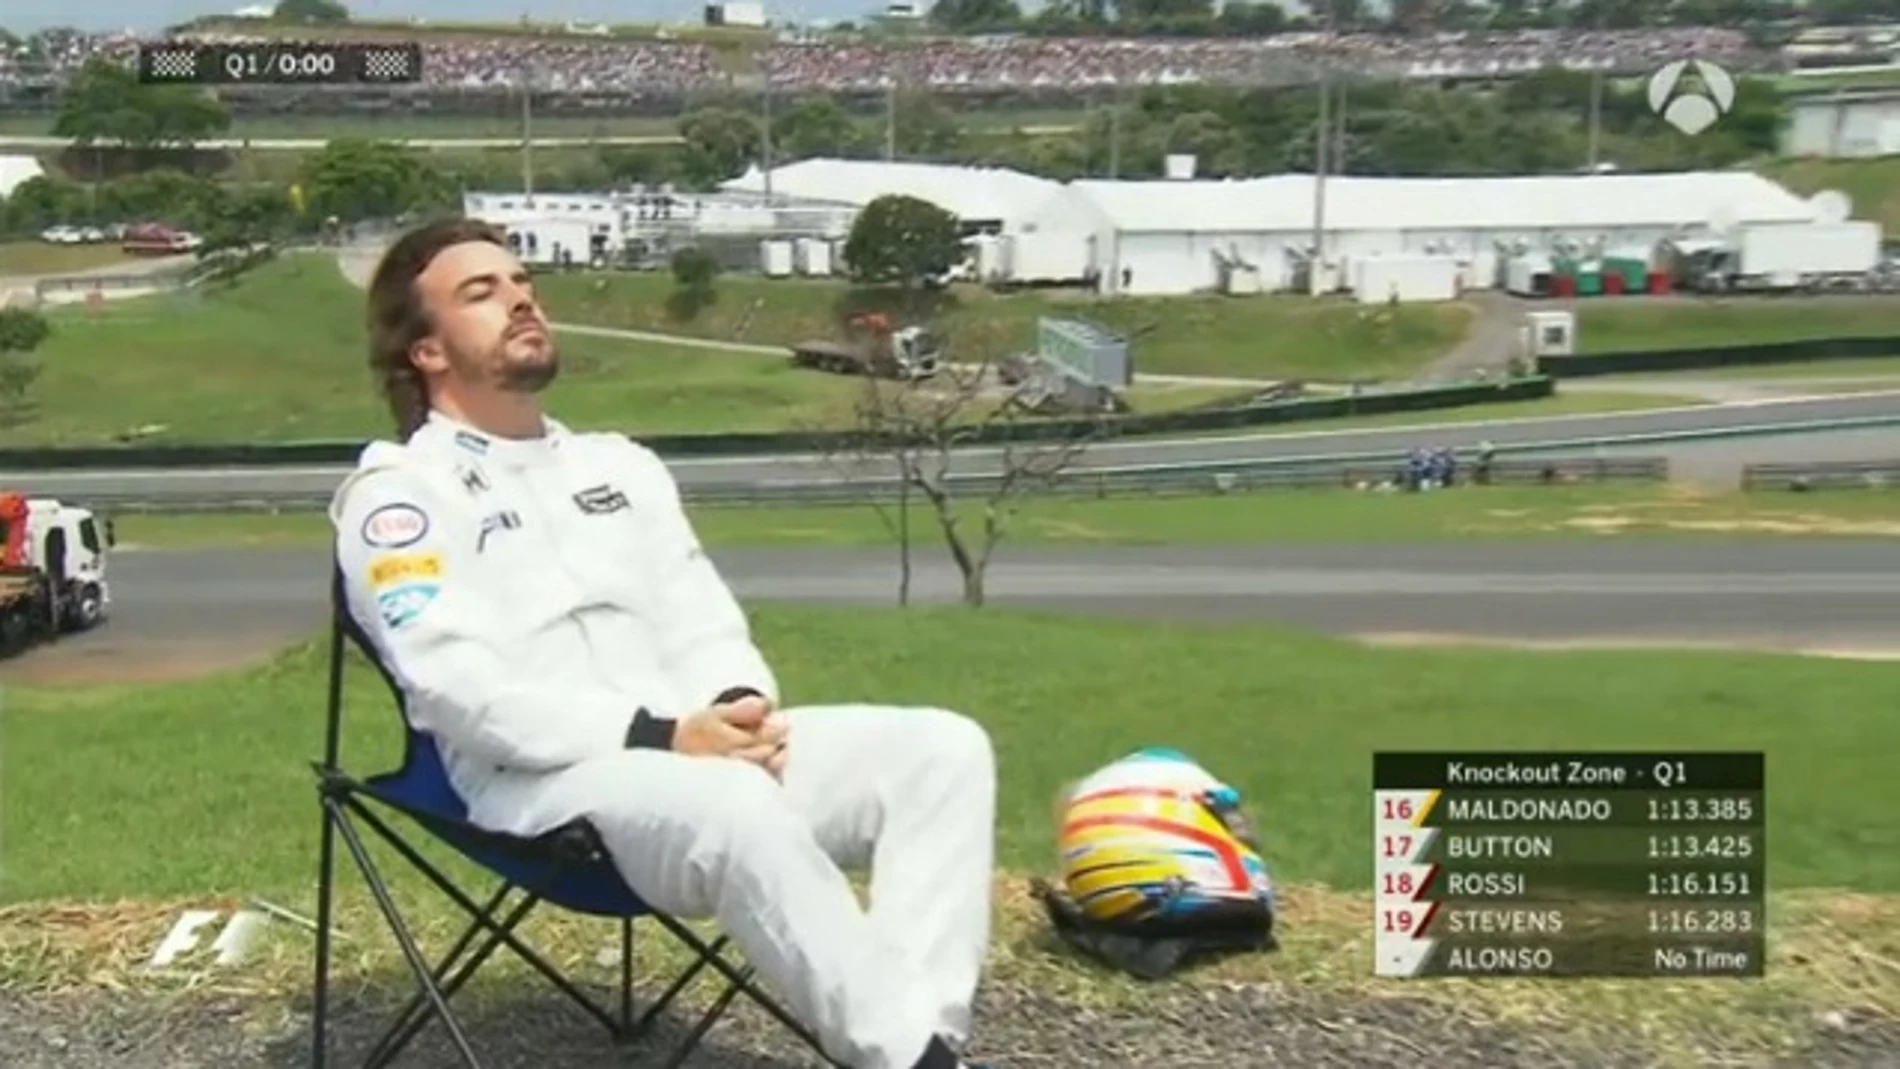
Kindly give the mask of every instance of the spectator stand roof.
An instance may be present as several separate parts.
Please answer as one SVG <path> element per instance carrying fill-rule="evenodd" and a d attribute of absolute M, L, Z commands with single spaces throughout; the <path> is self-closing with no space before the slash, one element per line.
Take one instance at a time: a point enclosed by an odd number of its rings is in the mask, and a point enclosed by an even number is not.
<path fill-rule="evenodd" d="M 776 197 L 863 207 L 881 195 L 902 194 L 932 202 L 967 223 L 1012 222 L 1035 211 L 1062 189 L 1061 183 L 1004 168 L 975 168 L 913 162 L 813 158 L 772 169 L 769 190 Z M 755 166 L 741 176 L 721 184 L 726 192 L 765 193 L 765 174 Z"/>
<path fill-rule="evenodd" d="M 1479 231 L 1700 226 L 1718 218 L 1746 223 L 1812 221 L 1815 211 L 1807 200 L 1761 176 L 1744 172 L 1690 172 L 1686 173 L 1462 178 L 1335 177 L 1325 180 L 1325 227 L 1329 232 L 1416 230 Z M 1122 182 L 1082 180 L 1070 184 L 1114 229 L 1126 233 L 1229 233 L 1311 231 L 1315 195 L 1311 175 L 1281 175 L 1247 180 Z"/>

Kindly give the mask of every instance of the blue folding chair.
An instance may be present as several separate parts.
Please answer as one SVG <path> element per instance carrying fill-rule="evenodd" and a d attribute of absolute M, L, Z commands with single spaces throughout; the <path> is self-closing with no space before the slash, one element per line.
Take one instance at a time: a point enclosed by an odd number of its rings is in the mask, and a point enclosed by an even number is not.
<path fill-rule="evenodd" d="M 340 568 L 332 578 L 333 627 L 324 758 L 313 765 L 323 816 L 320 858 L 313 1066 L 322 1069 L 328 1063 L 332 917 L 336 836 L 341 835 L 418 983 L 418 991 L 366 1057 L 365 1069 L 387 1065 L 436 1015 L 468 1069 L 482 1066 L 448 1002 L 499 946 L 506 945 L 622 1043 L 641 1038 L 704 967 L 711 966 L 727 980 L 727 985 L 663 1064 L 672 1069 L 683 1064 L 740 993 L 745 993 L 833 1065 L 811 1033 L 752 982 L 753 969 L 734 965 L 723 956 L 729 941 L 724 935 L 709 944 L 675 918 L 646 904 L 626 885 L 591 825 L 579 820 L 532 839 L 499 834 L 469 824 L 465 805 L 452 788 L 433 738 L 410 725 L 403 692 L 350 611 Z M 516 936 L 515 929 L 541 901 L 580 914 L 618 921 L 621 947 L 617 1013 L 604 1008 Z M 405 726 L 404 759 L 396 770 L 359 781 L 338 767 L 347 647 L 354 646 L 376 667 L 396 699 Z M 467 913 L 472 923 L 438 964 L 431 969 L 366 847 L 356 822 L 366 825 Z M 633 923 L 647 916 L 691 950 L 694 960 L 636 1020 L 633 1003 Z M 486 903 L 478 904 L 390 826 L 376 808 L 397 812 L 501 881 Z M 521 894 L 503 915 L 503 904 L 517 890 Z M 487 938 L 470 953 L 470 947 L 483 932 Z"/>

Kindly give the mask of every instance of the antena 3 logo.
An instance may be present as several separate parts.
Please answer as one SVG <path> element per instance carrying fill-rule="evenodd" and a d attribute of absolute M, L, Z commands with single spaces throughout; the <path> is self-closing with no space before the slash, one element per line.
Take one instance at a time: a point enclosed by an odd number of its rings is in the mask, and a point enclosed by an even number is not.
<path fill-rule="evenodd" d="M 1712 125 L 1733 106 L 1736 90 L 1733 78 L 1726 70 L 1714 64 L 1700 60 L 1675 60 L 1652 75 L 1647 84 L 1647 99 L 1652 110 L 1667 123 L 1688 136 L 1698 135 Z M 1685 75 L 1691 73 L 1696 77 L 1685 80 Z"/>

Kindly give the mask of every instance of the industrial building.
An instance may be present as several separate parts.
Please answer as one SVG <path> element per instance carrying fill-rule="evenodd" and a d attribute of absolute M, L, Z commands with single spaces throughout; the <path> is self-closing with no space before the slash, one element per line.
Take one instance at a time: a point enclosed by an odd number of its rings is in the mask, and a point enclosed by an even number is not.
<path fill-rule="evenodd" d="M 1166 179 L 1143 181 L 1077 180 L 1066 184 L 1005 169 L 819 158 L 741 175 L 710 195 L 653 191 L 599 195 L 477 195 L 467 198 L 466 209 L 523 233 L 524 256 L 548 263 L 552 245 L 571 251 L 585 232 L 591 259 L 623 260 L 616 249 L 725 244 L 722 259 L 769 275 L 838 273 L 842 241 L 858 211 L 880 195 L 905 194 L 934 202 L 962 220 L 971 254 L 960 275 L 994 285 L 1079 285 L 1107 295 L 1165 296 L 1196 293 L 1351 292 L 1366 302 L 1449 300 L 1468 290 L 1507 287 L 1519 292 L 1581 264 L 1654 262 L 1660 248 L 1744 242 L 1749 234 L 1774 227 L 1797 260 L 1810 225 L 1836 225 L 1849 217 L 1844 198 L 1834 192 L 1807 199 L 1762 176 L 1743 171 L 1454 178 L 1333 177 L 1287 174 L 1247 179 L 1197 180 L 1192 157 L 1171 157 Z M 1626 271 L 1609 285 L 1651 276 L 1647 268 Z M 1313 256 L 1316 217 L 1323 236 L 1317 264 Z M 1830 254 L 1828 272 L 1838 275 L 1843 256 Z M 1865 237 L 1852 235 L 1855 262 Z"/>
<path fill-rule="evenodd" d="M 1900 91 L 1876 89 L 1853 90 L 1809 91 L 1790 100 L 1790 120 L 1782 135 L 1782 154 L 1797 157 L 1842 158 L 1878 157 L 1900 153 Z"/>

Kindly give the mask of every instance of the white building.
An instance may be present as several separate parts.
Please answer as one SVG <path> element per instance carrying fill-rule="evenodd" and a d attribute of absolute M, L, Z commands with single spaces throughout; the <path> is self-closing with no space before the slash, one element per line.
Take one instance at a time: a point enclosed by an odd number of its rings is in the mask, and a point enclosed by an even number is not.
<path fill-rule="evenodd" d="M 754 195 L 680 192 L 664 188 L 606 193 L 537 192 L 531 196 L 520 192 L 470 193 L 463 197 L 463 215 L 497 224 L 518 238 L 519 253 L 527 263 L 559 264 L 562 251 L 570 252 L 575 263 L 616 258 L 630 244 L 645 241 L 689 242 L 699 236 L 765 237 L 842 239 L 848 232 L 857 209 L 849 206 L 792 202 L 777 198 L 770 202 Z"/>
<path fill-rule="evenodd" d="M 1322 289 L 1339 289 L 1353 277 L 1352 262 L 1363 258 L 1435 256 L 1456 261 L 1458 288 L 1487 288 L 1495 283 L 1499 254 L 1564 247 L 1650 247 L 1662 239 L 1747 224 L 1810 221 L 1816 212 L 1807 200 L 1758 175 L 1740 171 L 1675 174 L 1475 178 L 1330 178 L 1324 184 Z M 1038 230 L 1083 230 L 1085 273 L 1098 278 L 1102 292 L 1157 296 L 1207 291 L 1270 292 L 1290 287 L 1312 249 L 1316 205 L 1313 176 L 1284 175 L 1246 180 L 1117 182 L 1077 181 L 1070 187 L 1080 204 L 1046 205 L 1047 217 L 1026 221 Z"/>
<path fill-rule="evenodd" d="M 815 158 L 773 168 L 768 175 L 755 166 L 741 176 L 721 184 L 723 191 L 859 209 L 883 195 L 906 195 L 929 201 L 957 216 L 970 231 L 1004 231 L 1064 189 L 1062 183 L 1005 168 L 978 168 L 916 162 Z"/>
<path fill-rule="evenodd" d="M 1787 156 L 1836 158 L 1885 156 L 1900 153 L 1900 91 L 1872 89 L 1821 93 L 1799 96 L 1790 101 L 1790 121 L 1782 136 L 1782 153 Z"/>

